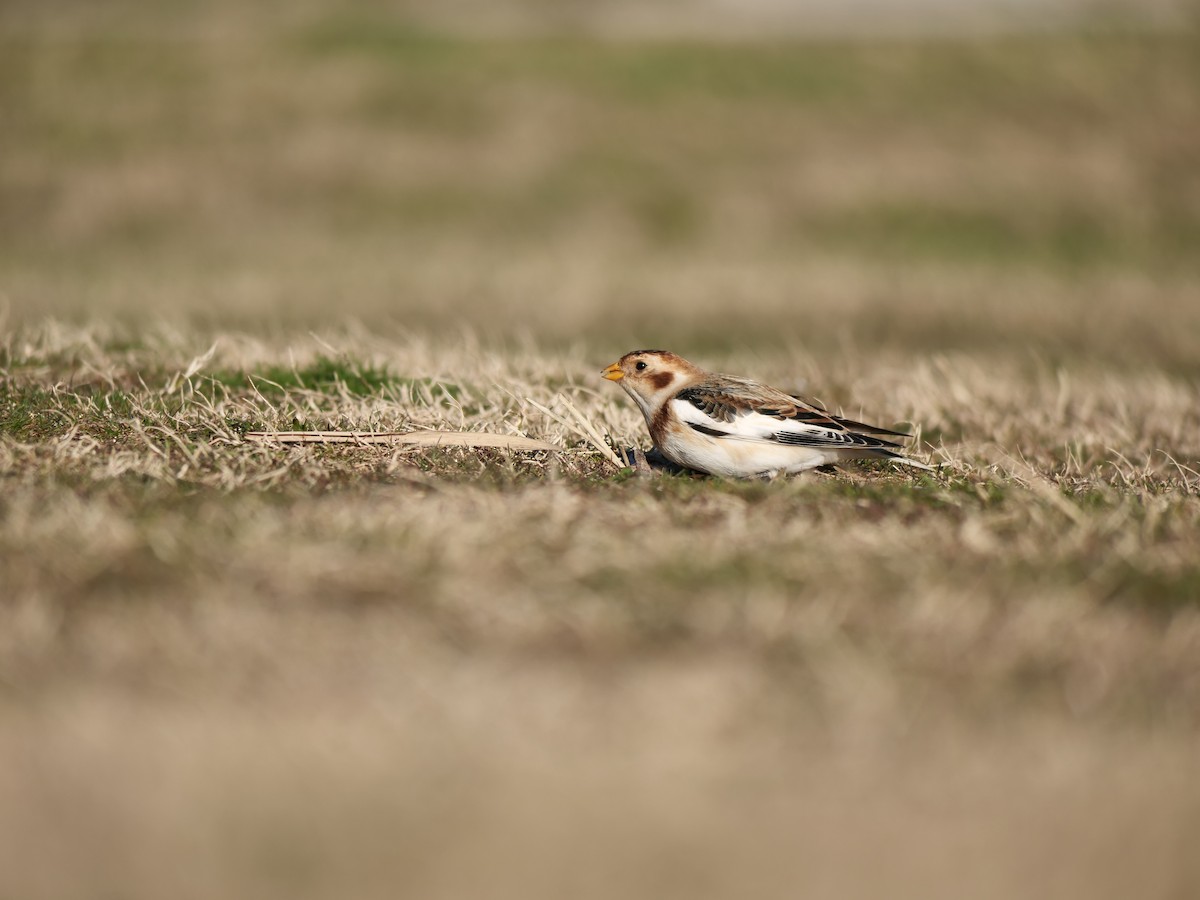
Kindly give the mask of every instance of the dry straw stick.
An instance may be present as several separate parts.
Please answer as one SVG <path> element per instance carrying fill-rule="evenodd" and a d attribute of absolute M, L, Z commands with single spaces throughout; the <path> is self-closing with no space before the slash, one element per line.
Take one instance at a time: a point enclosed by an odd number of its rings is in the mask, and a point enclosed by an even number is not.
<path fill-rule="evenodd" d="M 576 433 L 589 443 L 608 461 L 618 469 L 624 468 L 624 464 L 595 428 L 577 408 L 565 397 L 557 394 L 556 399 L 562 402 L 575 421 L 574 423 L 527 397 L 526 402 L 569 430 Z"/>
<path fill-rule="evenodd" d="M 258 443 L 303 444 L 324 444 L 345 443 L 361 445 L 370 444 L 403 444 L 419 446 L 498 448 L 525 451 L 551 451 L 560 449 L 546 442 L 521 436 L 466 432 L 429 431 L 407 432 L 304 431 L 286 432 L 247 432 L 244 436 L 245 440 Z"/>

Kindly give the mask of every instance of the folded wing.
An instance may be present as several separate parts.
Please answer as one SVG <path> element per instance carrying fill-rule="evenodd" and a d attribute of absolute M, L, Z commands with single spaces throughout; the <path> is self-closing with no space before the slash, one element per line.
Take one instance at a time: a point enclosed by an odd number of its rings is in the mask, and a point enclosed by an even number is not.
<path fill-rule="evenodd" d="M 723 376 L 719 381 L 706 382 L 684 389 L 671 402 L 672 408 L 681 421 L 701 433 L 714 437 L 747 441 L 770 442 L 825 449 L 850 448 L 899 448 L 899 444 L 878 436 L 905 437 L 901 433 L 828 414 L 807 404 L 800 399 L 751 381 Z"/>

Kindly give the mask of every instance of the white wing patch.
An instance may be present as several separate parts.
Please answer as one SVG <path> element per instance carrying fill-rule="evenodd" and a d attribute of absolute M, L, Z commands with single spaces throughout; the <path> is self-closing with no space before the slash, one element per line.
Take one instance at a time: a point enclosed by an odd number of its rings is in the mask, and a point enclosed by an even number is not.
<path fill-rule="evenodd" d="M 726 422 L 715 419 L 689 402 L 682 400 L 671 400 L 672 409 L 681 421 L 692 426 L 699 426 L 712 432 L 719 432 L 721 436 L 743 440 L 772 441 L 776 433 L 787 429 L 786 423 L 776 418 L 764 416 L 754 412 L 746 412 L 735 416 L 732 422 Z"/>

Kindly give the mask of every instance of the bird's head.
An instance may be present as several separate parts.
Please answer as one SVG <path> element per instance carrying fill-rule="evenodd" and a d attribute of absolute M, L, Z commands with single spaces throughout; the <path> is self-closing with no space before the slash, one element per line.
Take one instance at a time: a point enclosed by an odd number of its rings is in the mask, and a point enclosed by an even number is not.
<path fill-rule="evenodd" d="M 602 373 L 605 378 L 619 383 L 645 408 L 656 405 L 680 390 L 697 377 L 704 374 L 702 370 L 672 352 L 659 350 L 640 350 L 625 354 L 621 359 L 606 368 Z"/>

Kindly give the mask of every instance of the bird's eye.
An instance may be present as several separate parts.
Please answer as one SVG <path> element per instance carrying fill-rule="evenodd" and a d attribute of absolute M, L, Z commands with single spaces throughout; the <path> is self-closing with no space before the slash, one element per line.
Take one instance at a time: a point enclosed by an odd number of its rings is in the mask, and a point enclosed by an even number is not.
<path fill-rule="evenodd" d="M 635 366 L 636 370 L 641 371 L 647 368 L 646 362 L 642 361 L 638 361 Z"/>

